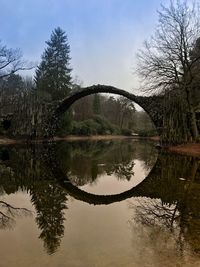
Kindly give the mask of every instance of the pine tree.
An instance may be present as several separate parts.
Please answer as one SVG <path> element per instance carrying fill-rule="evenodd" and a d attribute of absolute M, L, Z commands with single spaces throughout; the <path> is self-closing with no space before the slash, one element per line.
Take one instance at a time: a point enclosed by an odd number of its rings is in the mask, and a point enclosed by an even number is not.
<path fill-rule="evenodd" d="M 40 64 L 37 68 L 35 77 L 36 87 L 40 95 L 44 95 L 51 100 L 59 100 L 63 98 L 69 94 L 71 86 L 71 72 L 72 70 L 69 65 L 70 59 L 71 59 L 69 55 L 70 51 L 70 47 L 68 41 L 66 33 L 59 27 L 52 32 L 50 40 L 46 42 L 47 46 L 42 56 L 42 60 Z"/>

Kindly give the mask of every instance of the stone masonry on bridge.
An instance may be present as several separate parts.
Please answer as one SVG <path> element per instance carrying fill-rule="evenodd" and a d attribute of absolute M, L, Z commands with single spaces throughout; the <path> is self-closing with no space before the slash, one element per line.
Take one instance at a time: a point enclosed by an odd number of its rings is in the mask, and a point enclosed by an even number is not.
<path fill-rule="evenodd" d="M 161 135 L 163 123 L 163 100 L 162 96 L 137 96 L 124 90 L 116 88 L 112 86 L 102 85 L 95 85 L 83 88 L 68 96 L 59 103 L 52 115 L 52 117 L 49 121 L 49 133 L 50 131 L 52 136 L 57 127 L 59 127 L 59 120 L 63 113 L 67 111 L 71 106 L 72 104 L 83 97 L 97 93 L 109 93 L 118 95 L 123 96 L 131 100 L 137 104 L 145 110 L 150 117 L 154 124 L 157 130 L 159 135 Z"/>

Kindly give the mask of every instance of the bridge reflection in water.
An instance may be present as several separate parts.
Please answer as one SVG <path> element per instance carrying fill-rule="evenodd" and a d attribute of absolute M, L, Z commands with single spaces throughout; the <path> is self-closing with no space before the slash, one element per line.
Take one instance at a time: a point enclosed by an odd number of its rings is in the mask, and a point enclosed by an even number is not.
<path fill-rule="evenodd" d="M 0 183 L 1 197 L 20 191 L 26 191 L 30 194 L 32 203 L 36 210 L 36 222 L 40 230 L 40 234 L 39 238 L 43 240 L 46 251 L 50 254 L 54 253 L 59 247 L 64 233 L 65 210 L 68 209 L 68 200 L 69 196 L 87 203 L 97 205 L 108 205 L 115 202 L 119 202 L 128 199 L 130 207 L 136 209 L 137 219 L 141 223 L 148 225 L 159 224 L 171 230 L 178 227 L 181 238 L 179 236 L 179 242 L 187 242 L 195 253 L 200 253 L 200 239 L 199 235 L 200 227 L 200 167 L 199 160 L 191 157 L 181 156 L 165 153 L 160 153 L 156 161 L 157 155 L 152 145 L 148 147 L 146 143 L 134 143 L 130 141 L 102 142 L 85 142 L 59 143 L 55 145 L 38 146 L 21 147 L 23 146 L 3 147 L 0 148 L 1 161 L 0 162 Z M 135 159 L 139 159 L 143 161 L 146 169 L 147 177 L 142 182 L 126 191 L 117 194 L 109 195 L 98 195 L 87 192 L 83 190 L 84 184 L 94 184 L 98 177 L 104 173 L 108 175 L 114 174 L 120 180 L 130 181 L 134 175 Z M 4 208 L 1 215 L 0 224 L 1 228 L 5 228 L 16 218 L 11 212 L 5 212 L 5 205 L 12 211 L 12 206 L 9 207 L 9 203 L 4 203 L 0 201 L 1 208 Z M 28 212 L 24 207 L 19 207 L 13 206 L 14 210 L 18 209 L 19 215 L 23 216 L 23 211 Z M 132 203 L 133 197 L 138 200 L 137 205 Z M 99 163 L 108 162 L 104 166 Z M 82 166 L 79 162 L 83 162 Z"/>

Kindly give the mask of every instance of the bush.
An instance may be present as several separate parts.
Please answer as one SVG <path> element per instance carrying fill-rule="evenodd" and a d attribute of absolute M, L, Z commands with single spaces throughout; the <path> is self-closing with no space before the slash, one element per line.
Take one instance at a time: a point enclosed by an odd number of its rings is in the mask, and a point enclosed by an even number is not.
<path fill-rule="evenodd" d="M 151 130 L 138 130 L 137 133 L 139 136 L 144 137 L 149 137 L 153 136 L 158 135 L 156 131 L 153 129 Z"/>
<path fill-rule="evenodd" d="M 68 112 L 67 112 L 63 115 L 61 119 L 60 123 L 59 127 L 60 126 L 56 134 L 60 136 L 66 136 L 66 135 L 71 133 L 73 125 L 72 127 L 72 118 L 71 111 L 70 111 Z"/>
<path fill-rule="evenodd" d="M 131 136 L 132 134 L 132 130 L 126 128 L 122 128 L 124 129 L 121 129 L 121 134 L 127 136 Z"/>
<path fill-rule="evenodd" d="M 75 135 L 90 135 L 90 128 L 83 122 L 79 122 L 81 123 L 73 123 L 73 127 L 71 133 Z"/>
<path fill-rule="evenodd" d="M 104 135 L 111 134 L 119 134 L 119 129 L 114 126 L 106 120 L 100 116 L 96 115 L 98 116 L 95 116 L 91 119 L 85 120 L 81 122 L 78 122 L 74 121 L 72 126 L 72 130 L 71 133 L 75 135 L 88 135 L 86 136 L 93 135 L 101 135 L 106 134 Z"/>
<path fill-rule="evenodd" d="M 117 130 L 115 126 L 113 125 L 108 121 L 104 118 L 98 115 L 94 116 L 93 115 L 93 120 L 97 123 L 99 124 L 98 130 L 98 134 L 112 134 L 116 133 L 116 129 Z"/>

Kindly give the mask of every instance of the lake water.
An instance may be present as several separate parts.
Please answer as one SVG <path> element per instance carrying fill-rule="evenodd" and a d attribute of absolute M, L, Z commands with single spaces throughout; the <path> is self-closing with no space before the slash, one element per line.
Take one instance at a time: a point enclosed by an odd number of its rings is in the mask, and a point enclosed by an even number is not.
<path fill-rule="evenodd" d="M 93 267 L 121 266 L 134 267 L 200 267 L 200 161 L 194 158 L 166 153 L 158 153 L 153 142 L 129 140 L 122 141 L 60 142 L 55 144 L 20 146 L 0 146 L 0 267 L 24 266 Z"/>

